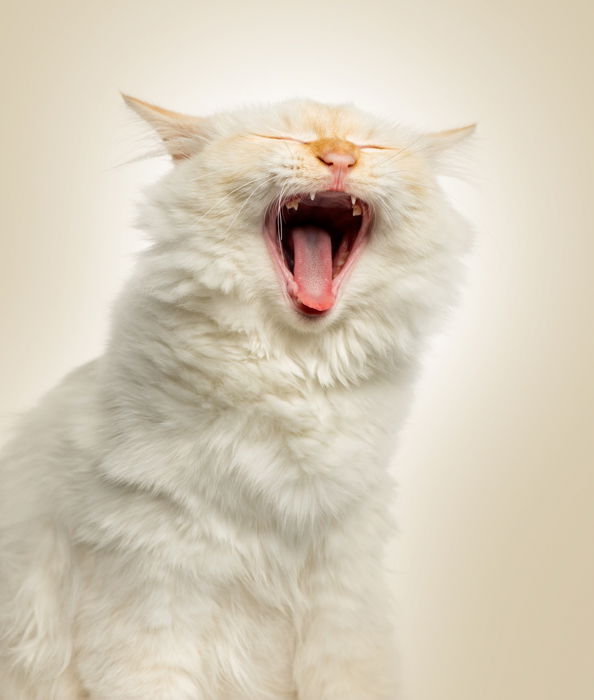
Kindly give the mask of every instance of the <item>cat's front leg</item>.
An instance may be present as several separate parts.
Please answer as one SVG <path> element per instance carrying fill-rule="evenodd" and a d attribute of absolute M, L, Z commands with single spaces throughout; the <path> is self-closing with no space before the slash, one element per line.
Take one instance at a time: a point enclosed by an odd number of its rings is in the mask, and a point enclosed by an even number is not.
<path fill-rule="evenodd" d="M 79 652 L 79 670 L 87 689 L 89 700 L 178 700 L 205 700 L 210 697 L 202 690 L 197 677 L 200 671 L 199 664 L 189 669 L 185 657 L 185 650 L 181 649 L 174 629 L 149 630 L 137 621 L 117 621 L 108 613 L 106 624 L 98 623 L 91 640 L 83 640 Z M 114 628 L 126 625 L 127 635 L 113 632 Z M 97 633 L 100 629 L 105 631 L 104 643 L 100 643 Z M 112 630 L 106 630 L 111 621 Z"/>
<path fill-rule="evenodd" d="M 310 623 L 307 635 L 295 659 L 295 675 L 297 683 L 299 700 L 396 700 L 396 660 L 390 631 L 377 621 L 373 622 L 365 618 L 366 611 L 362 608 L 359 614 L 355 614 L 348 603 L 344 601 L 317 613 Z"/>
<path fill-rule="evenodd" d="M 319 606 L 312 613 L 301 645 L 296 655 L 294 671 L 297 684 L 299 700 L 396 700 L 396 663 L 395 647 L 391 630 L 385 619 L 381 619 L 381 612 L 373 609 L 369 603 L 355 600 L 344 593 L 336 591 L 335 595 L 319 602 Z"/>
<path fill-rule="evenodd" d="M 310 602 L 309 611 L 305 617 L 300 632 L 300 642 L 294 661 L 294 670 L 299 700 L 397 700 L 397 659 L 390 590 L 385 581 L 380 546 L 377 539 L 366 540 L 356 522 L 354 530 L 344 532 L 329 543 L 318 563 L 311 568 L 307 583 L 307 596 Z"/>
<path fill-rule="evenodd" d="M 198 634 L 205 612 L 198 603 L 188 604 L 189 593 L 181 579 L 176 581 L 164 572 L 151 572 L 134 557 L 106 552 L 92 556 L 91 576 L 83 590 L 76 622 L 75 654 L 78 671 L 91 700 L 207 700 L 210 687 L 207 679 Z"/>

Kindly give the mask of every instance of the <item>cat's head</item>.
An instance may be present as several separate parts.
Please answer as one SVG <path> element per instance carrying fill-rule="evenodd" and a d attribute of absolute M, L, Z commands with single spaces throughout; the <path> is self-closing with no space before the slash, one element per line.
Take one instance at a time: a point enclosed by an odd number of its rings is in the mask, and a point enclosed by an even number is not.
<path fill-rule="evenodd" d="M 173 169 L 153 191 L 143 221 L 155 240 L 152 262 L 156 292 L 167 301 L 193 305 L 225 324 L 236 327 L 265 322 L 299 335 L 316 335 L 350 325 L 364 335 L 366 322 L 391 326 L 391 319 L 403 318 L 413 310 L 440 306 L 448 296 L 455 259 L 464 251 L 468 237 L 464 224 L 450 209 L 435 179 L 445 152 L 473 132 L 473 126 L 432 134 L 420 134 L 393 125 L 348 106 L 329 106 L 310 101 L 295 100 L 264 108 L 246 109 L 205 118 L 184 116 L 126 96 L 126 102 L 155 128 L 174 161 Z"/>

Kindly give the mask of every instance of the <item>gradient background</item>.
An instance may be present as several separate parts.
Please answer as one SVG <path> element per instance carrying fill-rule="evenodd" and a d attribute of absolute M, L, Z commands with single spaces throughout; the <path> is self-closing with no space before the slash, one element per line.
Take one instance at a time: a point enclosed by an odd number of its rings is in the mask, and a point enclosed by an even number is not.
<path fill-rule="evenodd" d="M 102 351 L 110 306 L 143 239 L 132 226 L 142 187 L 170 165 L 161 160 L 118 167 L 152 145 L 118 97 L 118 89 L 177 110 L 199 113 L 243 103 L 299 95 L 330 101 L 347 101 L 415 126 L 440 129 L 478 120 L 479 128 L 472 164 L 473 184 L 449 183 L 450 195 L 474 223 L 479 234 L 464 298 L 445 334 L 435 341 L 397 459 L 400 536 L 392 556 L 399 599 L 403 674 L 407 700 L 591 700 L 594 696 L 594 323 L 594 235 L 591 206 L 594 177 L 593 4 L 588 2 L 430 0 L 335 2 L 227 2 L 68 0 L 1 2 L 1 171 L 0 328 L 2 349 L 0 411 L 2 430 L 68 370 Z"/>

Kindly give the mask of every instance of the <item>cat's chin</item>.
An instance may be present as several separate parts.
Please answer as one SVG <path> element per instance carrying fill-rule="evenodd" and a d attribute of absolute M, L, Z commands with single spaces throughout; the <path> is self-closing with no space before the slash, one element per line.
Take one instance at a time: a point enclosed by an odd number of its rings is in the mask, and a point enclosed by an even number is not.
<path fill-rule="evenodd" d="M 307 194 L 294 194 L 276 201 L 266 212 L 264 231 L 268 249 L 278 274 L 281 290 L 288 298 L 293 307 L 300 315 L 313 319 L 327 316 L 335 306 L 341 289 L 362 251 L 369 236 L 373 217 L 369 204 L 346 192 L 326 190 Z"/>

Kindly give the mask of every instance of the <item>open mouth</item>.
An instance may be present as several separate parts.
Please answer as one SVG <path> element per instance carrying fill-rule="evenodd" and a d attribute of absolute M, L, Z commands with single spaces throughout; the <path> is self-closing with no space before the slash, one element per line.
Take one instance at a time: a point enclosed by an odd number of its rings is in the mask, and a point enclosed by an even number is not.
<path fill-rule="evenodd" d="M 294 195 L 278 202 L 268 210 L 265 224 L 267 243 L 289 296 L 298 310 L 306 315 L 322 315 L 334 306 L 340 286 L 360 253 L 367 238 L 371 222 L 371 212 L 368 204 L 344 192 L 322 191 L 314 194 Z"/>

